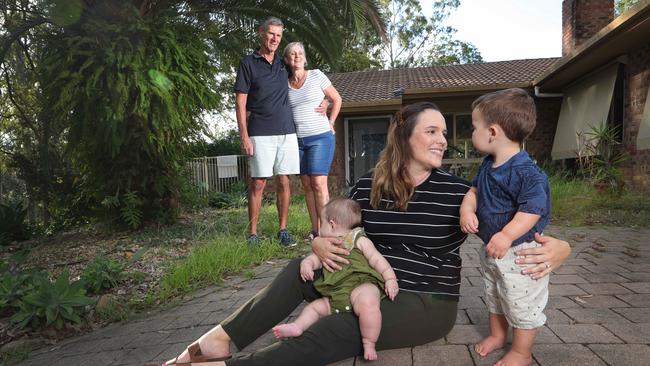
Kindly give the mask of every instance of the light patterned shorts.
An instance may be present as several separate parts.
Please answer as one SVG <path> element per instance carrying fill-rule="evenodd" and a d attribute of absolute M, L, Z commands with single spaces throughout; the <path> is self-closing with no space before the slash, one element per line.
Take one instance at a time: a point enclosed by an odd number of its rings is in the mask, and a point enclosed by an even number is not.
<path fill-rule="evenodd" d="M 527 275 L 522 275 L 521 270 L 530 265 L 519 265 L 515 263 L 515 250 L 537 247 L 538 243 L 531 241 L 510 248 L 502 259 L 495 259 L 487 256 L 485 250 L 481 250 L 481 263 L 484 274 L 484 278 L 486 293 L 486 302 L 490 313 L 504 315 L 510 326 L 520 329 L 533 329 L 543 326 L 547 319 L 543 312 L 548 300 L 548 292 L 549 276 L 536 280 Z"/>

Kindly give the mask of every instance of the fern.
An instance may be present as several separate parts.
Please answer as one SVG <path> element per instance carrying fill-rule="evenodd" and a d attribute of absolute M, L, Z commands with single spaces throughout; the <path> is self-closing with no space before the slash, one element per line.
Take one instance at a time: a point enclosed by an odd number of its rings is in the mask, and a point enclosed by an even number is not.
<path fill-rule="evenodd" d="M 135 191 L 129 191 L 123 195 L 123 204 L 121 208 L 121 214 L 124 221 L 133 229 L 137 228 L 141 225 L 142 219 L 142 212 L 141 207 L 143 202 Z"/>

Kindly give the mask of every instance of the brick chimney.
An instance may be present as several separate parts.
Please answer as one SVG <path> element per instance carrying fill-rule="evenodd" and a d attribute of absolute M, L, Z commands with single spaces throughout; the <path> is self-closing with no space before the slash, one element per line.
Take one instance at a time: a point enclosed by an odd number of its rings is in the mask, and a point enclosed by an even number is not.
<path fill-rule="evenodd" d="M 614 19 L 614 0 L 563 0 L 562 7 L 562 56 L 566 56 L 585 41 L 589 39 Z"/>

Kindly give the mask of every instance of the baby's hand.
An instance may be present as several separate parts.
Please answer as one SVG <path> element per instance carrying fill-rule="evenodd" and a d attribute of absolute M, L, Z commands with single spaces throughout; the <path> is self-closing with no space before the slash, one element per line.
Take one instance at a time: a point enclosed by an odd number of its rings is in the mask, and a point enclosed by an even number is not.
<path fill-rule="evenodd" d="M 512 240 L 502 232 L 497 232 L 499 233 L 494 234 L 489 242 L 486 247 L 486 252 L 488 256 L 496 259 L 500 259 L 504 257 L 507 251 L 512 245 Z"/>
<path fill-rule="evenodd" d="M 391 301 L 396 297 L 399 291 L 399 289 L 396 278 L 391 278 L 393 279 L 385 280 L 385 281 L 384 285 L 386 294 Z"/>
<path fill-rule="evenodd" d="M 461 229 L 464 233 L 474 233 L 474 234 L 478 233 L 478 229 L 479 223 L 478 219 L 475 213 L 461 213 L 460 219 L 460 223 Z"/>
<path fill-rule="evenodd" d="M 313 281 L 314 273 L 311 262 L 307 260 L 303 260 L 300 265 L 300 273 L 301 277 L 304 282 L 308 281 Z"/>

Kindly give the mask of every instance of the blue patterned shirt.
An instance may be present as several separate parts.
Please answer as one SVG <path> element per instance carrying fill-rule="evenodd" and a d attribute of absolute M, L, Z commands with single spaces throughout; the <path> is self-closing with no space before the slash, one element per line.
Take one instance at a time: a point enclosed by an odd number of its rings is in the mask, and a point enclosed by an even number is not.
<path fill-rule="evenodd" d="M 547 176 L 531 159 L 526 151 L 521 151 L 500 166 L 493 169 L 493 156 L 487 156 L 482 163 L 472 185 L 477 188 L 477 215 L 479 222 L 479 231 L 478 236 L 487 244 L 493 235 L 501 231 L 513 218 L 517 212 L 521 212 L 540 215 L 541 217 L 530 231 L 513 241 L 512 246 L 533 240 L 535 231 L 541 233 L 550 220 L 550 190 Z"/>

